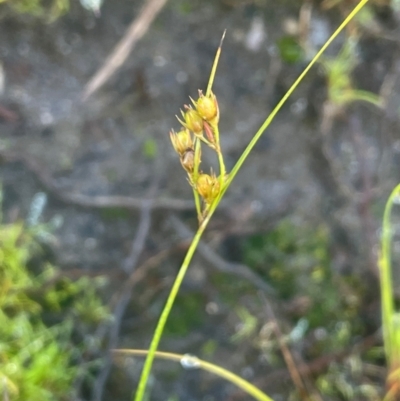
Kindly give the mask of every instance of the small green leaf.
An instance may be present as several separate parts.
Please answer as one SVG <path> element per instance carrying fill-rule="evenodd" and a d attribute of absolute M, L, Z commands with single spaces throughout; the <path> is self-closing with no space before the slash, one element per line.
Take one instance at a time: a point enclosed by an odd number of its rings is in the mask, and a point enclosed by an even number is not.
<path fill-rule="evenodd" d="M 303 50 L 294 37 L 290 36 L 284 36 L 277 43 L 280 54 L 282 60 L 289 64 L 294 64 L 299 62 L 304 59 L 304 52 Z"/>
<path fill-rule="evenodd" d="M 155 140 L 150 138 L 148 140 L 147 138 L 143 144 L 142 149 L 143 155 L 149 159 L 153 159 L 157 156 L 158 150 L 157 144 Z"/>

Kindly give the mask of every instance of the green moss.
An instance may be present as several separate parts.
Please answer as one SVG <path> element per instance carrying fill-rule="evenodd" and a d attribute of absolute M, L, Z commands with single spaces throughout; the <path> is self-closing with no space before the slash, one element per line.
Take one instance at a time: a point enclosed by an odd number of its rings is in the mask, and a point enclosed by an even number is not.
<path fill-rule="evenodd" d="M 54 21 L 56 19 L 68 11 L 70 5 L 69 0 L 53 0 L 49 1 L 39 0 L 0 0 L 0 4 L 5 3 L 15 11 L 19 13 L 30 14 L 36 17 L 43 18 L 50 22 Z"/>
<path fill-rule="evenodd" d="M 362 292 L 362 287 L 353 276 L 346 277 L 336 274 L 331 264 L 329 249 L 329 237 L 327 228 L 322 225 L 316 228 L 307 225 L 296 226 L 287 220 L 281 223 L 270 233 L 251 236 L 244 244 L 244 262 L 255 270 L 270 284 L 277 290 L 281 299 L 289 301 L 299 296 L 305 296 L 310 302 L 310 306 L 302 317 L 306 318 L 311 328 L 320 327 L 331 328 L 339 321 L 354 319 L 352 326 L 356 327 L 359 302 Z"/>
<path fill-rule="evenodd" d="M 33 400 L 48 401 L 71 399 L 75 397 L 73 384 L 77 377 L 85 374 L 85 369 L 73 363 L 77 355 L 85 351 L 85 345 L 73 345 L 72 336 L 77 334 L 84 344 L 85 336 L 90 336 L 91 325 L 107 318 L 108 314 L 96 293 L 97 285 L 86 278 L 74 281 L 65 278 L 58 281 L 56 269 L 43 262 L 40 275 L 33 274 L 27 267 L 31 258 L 38 253 L 40 248 L 33 234 L 20 223 L 6 225 L 0 223 L 0 378 L 0 394 L 6 399 L 13 401 Z M 50 311 L 57 311 L 57 314 L 49 315 Z"/>

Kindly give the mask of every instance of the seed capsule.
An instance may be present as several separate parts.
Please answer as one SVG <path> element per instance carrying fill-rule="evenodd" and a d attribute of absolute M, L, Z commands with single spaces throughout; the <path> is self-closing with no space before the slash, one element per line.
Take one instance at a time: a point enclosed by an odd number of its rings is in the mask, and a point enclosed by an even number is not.
<path fill-rule="evenodd" d="M 172 129 L 170 132 L 170 136 L 172 144 L 176 152 L 181 156 L 184 154 L 187 149 L 192 148 L 193 148 L 193 142 L 192 137 L 188 129 L 182 129 L 182 130 L 177 133 L 175 133 Z"/>
<path fill-rule="evenodd" d="M 220 189 L 219 181 L 215 175 L 201 174 L 198 178 L 196 185 L 197 190 L 199 194 L 203 197 L 204 201 L 208 204 L 212 203 L 214 199 L 218 196 Z"/>
<path fill-rule="evenodd" d="M 217 101 L 215 95 L 211 94 L 209 97 L 204 95 L 200 92 L 200 96 L 196 103 L 196 109 L 200 116 L 205 120 L 210 122 L 211 121 L 216 117 L 218 116 L 218 106 Z"/>
<path fill-rule="evenodd" d="M 197 111 L 190 107 L 188 107 L 187 111 L 184 113 L 185 127 L 192 131 L 196 134 L 200 134 L 203 130 L 203 121 L 201 117 Z"/>
<path fill-rule="evenodd" d="M 192 173 L 194 168 L 194 150 L 190 148 L 188 148 L 181 156 L 180 160 L 183 167 L 188 173 Z"/>

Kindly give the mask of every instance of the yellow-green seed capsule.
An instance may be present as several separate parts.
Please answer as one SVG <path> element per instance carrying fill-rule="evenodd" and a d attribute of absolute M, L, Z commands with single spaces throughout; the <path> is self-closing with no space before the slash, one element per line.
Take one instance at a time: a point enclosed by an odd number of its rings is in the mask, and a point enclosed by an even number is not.
<path fill-rule="evenodd" d="M 193 142 L 192 137 L 188 129 L 182 129 L 182 130 L 177 133 L 176 133 L 172 130 L 170 131 L 170 135 L 171 141 L 176 152 L 181 156 L 182 156 L 187 149 L 189 149 L 193 148 Z"/>
<path fill-rule="evenodd" d="M 212 203 L 214 199 L 218 196 L 220 188 L 219 181 L 215 175 L 201 174 L 197 180 L 196 187 L 198 192 L 207 204 Z"/>
<path fill-rule="evenodd" d="M 191 108 L 188 108 L 186 112 L 185 110 L 184 116 L 185 124 L 186 128 L 187 128 L 196 134 L 200 134 L 203 130 L 203 120 L 197 111 Z"/>
<path fill-rule="evenodd" d="M 196 107 L 197 111 L 202 118 L 207 121 L 212 121 L 218 114 L 218 106 L 217 101 L 215 96 L 211 94 L 210 98 L 201 94 L 200 95 L 200 96 L 196 103 Z"/>

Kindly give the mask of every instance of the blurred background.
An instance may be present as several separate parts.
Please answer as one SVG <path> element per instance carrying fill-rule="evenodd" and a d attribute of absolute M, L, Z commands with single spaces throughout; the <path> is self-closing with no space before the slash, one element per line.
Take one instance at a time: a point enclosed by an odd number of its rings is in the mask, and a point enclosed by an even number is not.
<path fill-rule="evenodd" d="M 263 121 L 311 59 L 357 2 L 349 0 L 139 0 L 134 1 L 2 0 L 0 6 L 0 150 L 2 194 L 2 218 L 0 228 L 1 315 L 0 320 L 0 393 L 2 400 L 129 400 L 137 384 L 144 359 L 128 357 L 110 358 L 110 348 L 146 348 L 197 223 L 192 193 L 167 133 L 181 128 L 175 116 L 206 85 L 223 29 L 227 30 L 213 90 L 219 101 L 222 148 L 229 171 Z M 380 300 L 377 262 L 381 221 L 387 196 L 400 179 L 399 101 L 400 97 L 400 3 L 395 0 L 370 1 L 309 73 L 260 140 L 233 183 L 205 233 L 169 319 L 160 350 L 189 353 L 225 367 L 257 385 L 275 400 L 379 400 L 384 393 L 386 372 L 380 331 Z M 221 379 L 196 369 L 187 371 L 173 361 L 156 361 L 148 391 L 148 400 L 248 400 L 249 396 Z M 394 267 L 400 252 L 400 227 L 394 214 Z M 212 153 L 204 153 L 203 165 L 218 168 Z M 290 354 L 295 367 L 288 367 L 286 355 Z M 396 297 L 400 292 L 395 268 Z M 302 380 L 292 380 L 296 370 Z"/>

